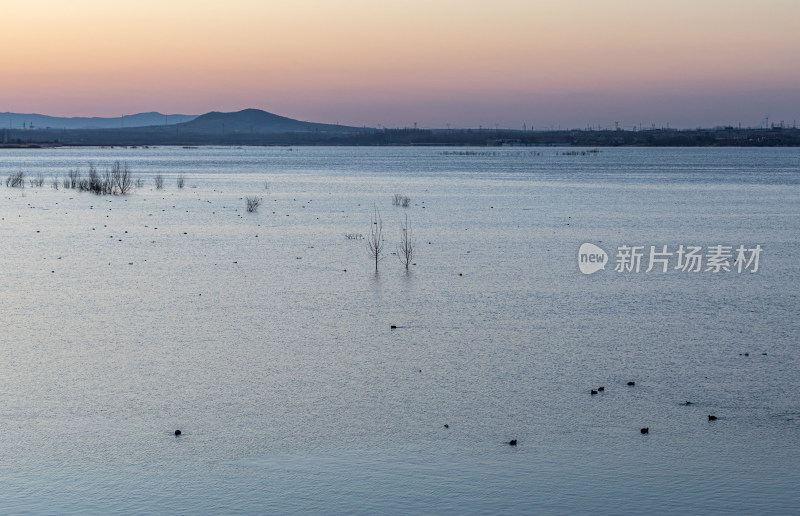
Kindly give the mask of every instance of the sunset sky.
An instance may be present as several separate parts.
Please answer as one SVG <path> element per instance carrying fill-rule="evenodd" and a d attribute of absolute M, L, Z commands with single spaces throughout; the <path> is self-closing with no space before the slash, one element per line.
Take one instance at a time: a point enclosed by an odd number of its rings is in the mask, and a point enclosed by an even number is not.
<path fill-rule="evenodd" d="M 724 124 L 757 126 L 767 114 L 772 122 L 800 120 L 800 0 L 551 0 L 440 0 L 391 2 L 379 0 L 135 0 L 0 0 L 0 110 L 61 116 L 115 116 L 147 111 L 190 114 L 257 108 L 303 120 L 370 126 L 471 127 L 560 127 L 664 125 L 690 127 Z"/>

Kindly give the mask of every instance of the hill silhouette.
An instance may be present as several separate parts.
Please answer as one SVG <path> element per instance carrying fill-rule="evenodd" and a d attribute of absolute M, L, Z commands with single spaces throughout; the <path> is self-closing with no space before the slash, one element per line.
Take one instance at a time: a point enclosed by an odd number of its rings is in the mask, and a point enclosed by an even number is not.
<path fill-rule="evenodd" d="M 202 134 L 263 134 L 286 133 L 350 133 L 363 131 L 363 128 L 300 121 L 295 119 L 281 116 L 258 109 L 246 109 L 241 111 L 228 113 L 218 112 L 211 112 L 200 116 L 190 121 L 176 125 L 179 130 L 185 133 Z"/>
<path fill-rule="evenodd" d="M 83 130 L 104 129 L 114 129 L 179 124 L 194 119 L 197 115 L 170 114 L 168 115 L 156 112 L 139 113 L 120 117 L 56 117 L 47 115 L 4 112 L 0 114 L 0 128 L 19 129 L 79 129 Z"/>

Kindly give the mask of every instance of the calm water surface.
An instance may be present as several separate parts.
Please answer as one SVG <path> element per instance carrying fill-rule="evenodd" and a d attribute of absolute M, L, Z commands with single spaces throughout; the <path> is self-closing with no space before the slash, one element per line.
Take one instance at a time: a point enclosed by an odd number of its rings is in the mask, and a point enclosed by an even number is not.
<path fill-rule="evenodd" d="M 573 149 L 327 148 L 79 149 L 3 150 L 0 154 L 0 237 L 3 247 L 0 275 L 0 513 L 35 514 L 483 513 L 488 514 L 796 513 L 800 507 L 800 386 L 798 338 L 800 334 L 800 151 L 793 149 L 604 149 L 595 154 L 564 155 Z M 620 245 L 762 246 L 758 273 L 615 272 L 612 265 L 589 277 L 578 272 L 577 250 L 592 241 L 613 256 Z M 123 160 L 145 184 L 129 196 L 101 196 L 50 187 L 50 178 L 92 163 L 101 169 Z M 373 202 L 383 218 L 386 255 L 376 275 L 363 240 L 345 238 L 345 233 L 368 234 Z M 415 263 L 407 273 L 393 254 L 406 214 L 416 239 Z M 8 189 L 4 178 L 18 171 L 48 178 L 43 188 Z M 243 196 L 264 197 L 258 213 L 246 213 Z M 391 206 L 395 192 L 411 197 L 409 208 Z M 157 172 L 166 176 L 164 191 L 152 188 Z M 184 190 L 174 184 L 179 174 L 187 176 Z"/>

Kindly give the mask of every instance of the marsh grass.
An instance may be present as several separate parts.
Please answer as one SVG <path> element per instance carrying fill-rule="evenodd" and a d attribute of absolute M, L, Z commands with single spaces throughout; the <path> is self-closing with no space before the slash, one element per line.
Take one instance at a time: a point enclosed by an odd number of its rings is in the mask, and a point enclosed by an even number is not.
<path fill-rule="evenodd" d="M 110 169 L 106 169 L 101 173 L 93 164 L 89 165 L 88 173 L 84 177 L 79 169 L 69 169 L 66 176 L 61 179 L 55 174 L 52 180 L 52 187 L 58 191 L 59 185 L 65 189 L 75 189 L 94 193 L 98 195 L 125 195 L 131 192 L 135 183 L 128 165 L 119 161 L 115 161 Z M 42 184 L 45 178 L 41 177 Z"/>
<path fill-rule="evenodd" d="M 31 187 L 41 187 L 44 185 L 45 179 L 43 174 L 41 173 L 37 173 L 37 175 L 29 179 L 29 183 Z"/>
<path fill-rule="evenodd" d="M 402 194 L 396 193 L 393 198 L 392 203 L 393 206 L 409 207 L 411 198 Z"/>
<path fill-rule="evenodd" d="M 16 188 L 25 188 L 25 177 L 24 172 L 20 171 L 7 177 L 6 184 L 7 187 Z"/>
<path fill-rule="evenodd" d="M 245 197 L 247 212 L 251 213 L 256 212 L 258 208 L 262 201 L 262 197 L 250 196 Z"/>

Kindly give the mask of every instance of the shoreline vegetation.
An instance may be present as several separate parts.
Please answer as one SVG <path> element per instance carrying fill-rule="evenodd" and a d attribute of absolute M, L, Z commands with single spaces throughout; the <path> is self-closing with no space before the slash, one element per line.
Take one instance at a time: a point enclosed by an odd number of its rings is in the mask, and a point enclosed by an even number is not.
<path fill-rule="evenodd" d="M 600 128 L 519 130 L 496 128 L 461 129 L 375 128 L 305 122 L 254 109 L 231 113 L 207 113 L 187 122 L 158 126 L 80 129 L 24 126 L 20 128 L 0 129 L 0 148 L 33 148 L 99 146 L 124 146 L 128 147 L 163 146 L 440 146 L 482 147 L 519 146 L 559 146 L 592 147 L 633 146 L 650 147 L 800 147 L 800 131 L 795 124 L 765 125 L 757 128 L 725 127 L 682 129 L 648 127 L 604 129 Z"/>
<path fill-rule="evenodd" d="M 685 130 L 668 129 L 630 130 L 562 130 L 540 131 L 492 130 L 464 130 L 384 129 L 364 130 L 352 133 L 314 133 L 292 132 L 283 133 L 219 134 L 150 132 L 139 130 L 5 130 L 5 136 L 0 138 L 0 149 L 109 146 L 126 147 L 171 146 L 417 146 L 486 147 L 530 147 L 553 146 L 586 147 L 800 147 L 800 128 L 746 129 L 721 128 Z"/>

